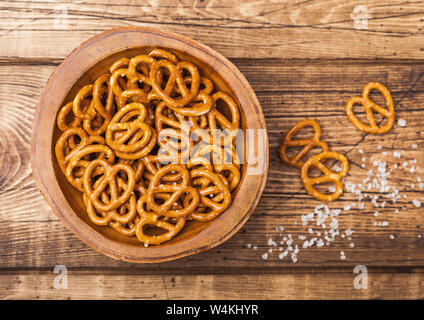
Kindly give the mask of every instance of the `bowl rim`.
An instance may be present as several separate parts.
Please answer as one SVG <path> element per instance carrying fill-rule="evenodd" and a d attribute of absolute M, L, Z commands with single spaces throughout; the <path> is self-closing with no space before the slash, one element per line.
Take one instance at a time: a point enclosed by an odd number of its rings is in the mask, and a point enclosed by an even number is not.
<path fill-rule="evenodd" d="M 131 27 L 117 28 L 95 35 L 74 49 L 54 71 L 44 87 L 35 111 L 31 143 L 31 166 L 36 185 L 55 214 L 69 230 L 73 232 L 78 238 L 97 251 L 112 258 L 129 262 L 146 263 L 154 263 L 177 259 L 213 248 L 227 240 L 232 236 L 243 226 L 255 209 L 263 192 L 267 178 L 269 157 L 268 138 L 265 134 L 265 152 L 257 155 L 263 162 L 264 170 L 262 175 L 253 176 L 246 173 L 238 194 L 245 191 L 250 202 L 248 208 L 232 226 L 225 225 L 232 220 L 228 213 L 231 206 L 209 226 L 195 235 L 178 243 L 161 247 L 169 250 L 164 250 L 159 246 L 145 248 L 122 243 L 118 243 L 95 230 L 80 218 L 67 201 L 56 179 L 52 161 L 46 163 L 48 157 L 51 158 L 52 135 L 58 108 L 72 86 L 87 70 L 100 61 L 116 53 L 129 49 L 147 46 L 157 46 L 184 51 L 196 57 L 205 56 L 212 60 L 198 58 L 218 72 L 233 90 L 240 102 L 240 106 L 244 113 L 255 112 L 256 116 L 255 120 L 248 120 L 246 116 L 247 128 L 260 129 L 266 129 L 265 119 L 260 105 L 255 93 L 241 72 L 224 56 L 200 42 L 184 36 L 150 27 Z M 225 233 L 216 238 L 210 230 L 212 226 L 224 228 Z M 63 90 L 61 99 L 54 99 L 56 89 L 60 88 L 61 81 Z M 91 48 L 91 55 L 87 61 L 79 61 L 84 53 Z M 52 134 L 39 134 L 41 123 Z M 254 187 L 244 184 L 247 175 L 255 183 Z M 109 42 L 117 36 L 119 47 L 113 47 Z M 185 243 L 196 244 L 196 240 L 201 240 L 197 246 L 189 247 L 182 245 Z M 229 71 L 226 75 L 216 69 L 218 66 Z M 165 46 L 154 42 L 165 41 L 171 45 Z M 246 94 L 241 97 L 235 93 L 240 90 Z M 95 45 L 102 45 L 101 50 L 94 50 Z M 47 167 L 40 173 L 40 167 Z M 169 253 L 170 249 L 175 249 L 174 253 Z M 50 122 L 53 114 L 53 126 Z M 75 67 L 76 62 L 82 63 Z M 67 72 L 74 76 L 68 77 Z M 149 35 L 145 40 L 143 35 Z M 233 208 L 233 213 L 238 210 Z M 183 48 L 191 50 L 181 50 Z"/>

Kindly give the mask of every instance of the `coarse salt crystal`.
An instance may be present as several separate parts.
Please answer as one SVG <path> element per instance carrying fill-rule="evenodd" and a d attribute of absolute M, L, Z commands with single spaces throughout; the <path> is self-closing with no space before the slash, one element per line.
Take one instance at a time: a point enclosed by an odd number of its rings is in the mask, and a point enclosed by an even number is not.
<path fill-rule="evenodd" d="M 401 153 L 398 151 L 394 151 L 393 154 L 394 157 L 397 158 L 401 158 Z"/>
<path fill-rule="evenodd" d="M 359 149 L 358 152 L 361 154 L 363 154 L 363 149 Z"/>
<path fill-rule="evenodd" d="M 421 207 L 421 201 L 414 199 L 413 201 L 412 199 L 412 204 L 416 207 L 418 208 Z"/>
<path fill-rule="evenodd" d="M 345 211 L 347 211 L 351 209 L 351 205 L 345 205 L 344 208 Z"/>
<path fill-rule="evenodd" d="M 417 144 L 412 144 L 411 148 L 412 146 L 412 149 L 417 149 L 418 145 L 417 147 Z"/>
<path fill-rule="evenodd" d="M 268 258 L 268 253 L 264 253 L 262 256 L 263 261 L 264 260 L 267 260 Z"/>
<path fill-rule="evenodd" d="M 380 144 L 377 148 L 377 150 L 381 150 L 382 148 L 382 146 Z"/>
<path fill-rule="evenodd" d="M 402 119 L 399 119 L 398 121 L 398 125 L 401 127 L 405 127 L 406 125 L 406 120 Z"/>
<path fill-rule="evenodd" d="M 390 235 L 390 239 L 394 239 L 396 237 L 394 235 Z"/>

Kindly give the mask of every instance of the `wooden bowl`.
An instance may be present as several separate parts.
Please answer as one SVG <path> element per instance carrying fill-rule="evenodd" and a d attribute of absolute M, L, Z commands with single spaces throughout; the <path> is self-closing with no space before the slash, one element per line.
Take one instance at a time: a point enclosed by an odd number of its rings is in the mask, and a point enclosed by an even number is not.
<path fill-rule="evenodd" d="M 264 173 L 259 175 L 246 174 L 246 164 L 242 168 L 242 179 L 230 207 L 216 219 L 208 223 L 193 221 L 188 221 L 179 235 L 162 245 L 146 247 L 134 237 L 130 238 L 122 236 L 112 229 L 95 225 L 88 219 L 82 201 L 81 193 L 72 187 L 67 181 L 58 166 L 54 154 L 54 146 L 60 134 L 56 124 L 56 117 L 61 106 L 72 98 L 83 85 L 91 83 L 117 59 L 125 56 L 130 57 L 144 53 L 154 47 L 161 47 L 171 51 L 181 58 L 189 56 L 200 69 L 208 73 L 222 90 L 229 91 L 240 105 L 242 129 L 265 129 L 265 121 L 261 108 L 254 92 L 240 71 L 227 59 L 207 46 L 186 37 L 150 28 L 138 27 L 129 27 L 111 30 L 91 38 L 74 50 L 52 74 L 41 96 L 35 115 L 31 154 L 33 174 L 38 187 L 55 213 L 66 226 L 82 240 L 97 251 L 116 259 L 133 262 L 158 262 L 176 259 L 212 248 L 227 240 L 241 228 L 256 207 L 265 185 L 268 167 L 268 141 L 265 136 L 264 151 L 258 155 L 264 163 Z"/>

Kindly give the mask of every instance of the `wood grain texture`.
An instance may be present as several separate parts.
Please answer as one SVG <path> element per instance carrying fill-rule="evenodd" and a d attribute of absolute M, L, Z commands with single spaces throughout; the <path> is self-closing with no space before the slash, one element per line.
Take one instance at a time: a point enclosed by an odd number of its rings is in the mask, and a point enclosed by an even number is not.
<path fill-rule="evenodd" d="M 0 292 L 2 298 L 194 298 L 423 298 L 424 234 L 424 210 L 413 205 L 412 200 L 417 199 L 424 203 L 423 190 L 419 188 L 418 178 L 424 179 L 424 133 L 422 129 L 424 88 L 424 38 L 421 33 L 424 23 L 424 6 L 422 1 L 298 1 L 178 1 L 104 1 L 100 0 L 56 2 L 55 1 L 0 1 L 0 168 Z M 92 36 L 113 27 L 127 25 L 155 26 L 200 40 L 231 59 L 251 83 L 263 108 L 267 124 L 270 147 L 270 168 L 267 186 L 258 207 L 243 229 L 227 242 L 213 250 L 174 262 L 146 266 L 114 261 L 90 249 L 69 232 L 51 211 L 34 184 L 30 167 L 29 148 L 35 105 L 48 78 L 55 68 L 75 47 Z M 316 118 L 321 124 L 324 138 L 332 149 L 348 155 L 351 166 L 346 182 L 361 183 L 375 160 L 387 160 L 393 171 L 389 181 L 400 190 L 402 197 L 394 204 L 389 203 L 374 216 L 376 209 L 367 199 L 364 209 L 352 208 L 337 217 L 341 233 L 350 228 L 356 231 L 350 239 L 338 236 L 329 247 L 300 249 L 296 265 L 289 258 L 280 260 L 275 249 L 265 261 L 260 257 L 269 250 L 268 239 L 280 240 L 280 233 L 274 227 L 285 226 L 284 236 L 291 234 L 301 248 L 300 236 L 309 236 L 308 226 L 302 226 L 301 215 L 311 212 L 320 203 L 307 195 L 301 184 L 298 172 L 279 163 L 276 153 L 282 134 L 298 121 L 306 117 Z M 344 114 L 345 103 L 351 96 L 359 94 L 368 81 L 381 81 L 391 90 L 394 99 L 397 119 L 406 119 L 406 128 L 397 127 L 384 136 L 368 135 L 355 130 Z M 358 264 L 379 267 L 378 272 L 370 271 L 370 289 L 363 292 L 353 289 L 352 268 Z M 70 268 L 70 289 L 65 291 L 52 290 L 52 267 L 61 263 Z M 355 30 L 353 8 L 364 4 L 368 10 L 368 30 Z M 358 202 L 355 194 L 347 192 L 329 207 L 340 208 Z M 417 159 L 416 172 L 410 173 L 411 164 L 404 170 L 401 163 Z M 140 296 L 140 285 L 146 286 L 151 294 Z M 402 152 L 401 160 L 393 156 L 394 150 Z M 340 251 L 345 251 L 346 260 L 340 260 Z M 255 245 L 258 249 L 246 248 L 247 244 Z M 374 225 L 387 221 L 389 226 Z M 361 168 L 363 156 L 366 167 Z M 398 265 L 401 269 L 387 269 Z"/>
<path fill-rule="evenodd" d="M 303 58 L 308 59 L 331 58 L 422 58 L 424 41 L 420 34 L 424 25 L 424 4 L 420 1 L 358 1 L 354 0 L 340 1 L 336 0 L 314 1 L 236 1 L 195 0 L 181 1 L 133 1 L 129 0 L 109 1 L 98 0 L 84 1 L 72 1 L 61 4 L 48 1 L 0 1 L 0 58 L 38 58 L 42 59 L 63 58 L 82 42 L 98 33 L 115 27 L 129 25 L 152 26 L 187 35 L 208 45 L 230 58 L 240 57 L 247 58 Z M 353 10 L 360 5 L 367 7 L 368 30 L 355 30 L 354 19 L 359 15 Z M 58 43 L 58 39 L 66 40 Z"/>
<path fill-rule="evenodd" d="M 393 271 L 370 271 L 368 275 L 368 288 L 359 290 L 354 287 L 353 282 L 356 275 L 351 270 L 333 271 L 314 271 L 308 270 L 276 274 L 241 274 L 213 275 L 145 275 L 123 270 L 118 273 L 105 270 L 102 274 L 94 274 L 90 271 L 74 270 L 70 269 L 68 273 L 67 289 L 54 289 L 54 278 L 58 275 L 49 270 L 12 272 L 8 275 L 0 274 L 0 285 L 3 289 L 0 294 L 0 298 L 15 299 L 158 299 L 166 300 L 171 299 L 302 299 L 389 299 L 395 297 L 402 297 L 406 299 L 419 299 L 424 297 L 424 274 L 417 269 L 413 274 Z"/>
<path fill-rule="evenodd" d="M 308 234 L 307 227 L 302 226 L 300 216 L 312 211 L 319 202 L 307 195 L 301 184 L 298 172 L 279 163 L 276 152 L 282 134 L 298 121 L 306 117 L 315 117 L 323 127 L 323 137 L 334 150 L 346 153 L 352 165 L 347 181 L 359 183 L 371 167 L 373 159 L 382 159 L 381 152 L 391 153 L 386 157 L 393 165 L 395 158 L 391 155 L 394 150 L 402 151 L 403 157 L 399 161 L 418 159 L 421 163 L 419 172 L 412 174 L 400 169 L 394 171 L 391 180 L 408 198 L 386 206 L 377 218 L 373 216 L 375 209 L 369 202 L 363 210 L 355 209 L 344 212 L 339 219 L 340 230 L 355 229 L 352 239 L 356 248 L 350 248 L 348 239 L 339 238 L 329 247 L 303 249 L 298 256 L 298 265 L 323 266 L 353 265 L 359 263 L 374 265 L 424 265 L 424 241 L 417 237 L 422 234 L 423 217 L 421 208 L 415 208 L 411 203 L 412 199 L 423 199 L 423 191 L 410 186 L 421 176 L 424 181 L 423 146 L 423 133 L 420 129 L 424 113 L 420 105 L 423 98 L 424 64 L 408 62 L 386 62 L 379 64 L 363 61 L 352 61 L 342 62 L 265 60 L 235 59 L 234 61 L 255 89 L 265 114 L 270 142 L 270 173 L 264 194 L 254 215 L 243 229 L 226 243 L 210 252 L 172 263 L 154 266 L 160 268 L 179 267 L 183 266 L 208 270 L 229 265 L 240 267 L 282 267 L 292 265 L 291 259 L 280 261 L 276 252 L 266 261 L 261 260 L 261 255 L 268 250 L 268 237 L 278 238 L 280 233 L 274 230 L 276 226 L 285 225 L 285 235 L 291 233 L 294 238 Z M 1 86 L 3 91 L 1 113 L 8 116 L 7 126 L 3 126 L 2 140 L 10 146 L 2 155 L 3 179 L 0 200 L 1 221 L 0 230 L 6 245 L 1 246 L 0 265 L 4 267 L 49 267 L 62 263 L 70 267 L 89 266 L 102 267 L 127 265 L 109 259 L 94 252 L 69 233 L 51 212 L 38 192 L 32 180 L 29 165 L 28 141 L 21 137 L 21 132 L 29 132 L 33 110 L 43 86 L 54 66 L 37 65 L 23 66 L 18 64 L 0 66 Z M 344 103 L 353 95 L 359 94 L 363 84 L 372 80 L 383 81 L 392 92 L 396 107 L 397 117 L 407 119 L 407 128 L 394 128 L 389 134 L 382 136 L 367 135 L 356 130 L 348 121 L 344 112 Z M 348 191 L 330 207 L 342 208 L 347 204 L 356 203 L 356 196 Z M 361 156 L 359 149 L 366 151 L 367 169 L 360 168 Z M 386 227 L 374 226 L 379 220 L 391 223 Z M 347 256 L 345 262 L 340 260 L 340 251 L 345 251 Z M 245 248 L 248 243 L 258 246 L 257 250 Z M 152 267 L 140 265 L 135 268 L 148 269 Z M 379 145 L 384 146 L 384 150 L 376 150 Z M 416 142 L 418 149 L 410 148 Z M 24 110 L 14 114 L 12 110 Z M 390 239 L 390 235 L 395 235 L 397 239 Z M 302 241 L 296 240 L 297 245 L 301 245 Z"/>

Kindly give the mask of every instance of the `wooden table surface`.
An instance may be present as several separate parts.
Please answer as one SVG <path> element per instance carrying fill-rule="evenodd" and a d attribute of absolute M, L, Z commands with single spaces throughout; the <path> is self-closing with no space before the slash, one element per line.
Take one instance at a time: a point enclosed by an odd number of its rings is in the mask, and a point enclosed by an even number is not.
<path fill-rule="evenodd" d="M 184 299 L 381 298 L 424 298 L 424 106 L 424 3 L 420 1 L 359 1 L 351 0 L 303 1 L 299 0 L 279 1 L 130 1 L 30 1 L 0 1 L 0 298 L 109 298 Z M 94 251 L 79 240 L 59 222 L 35 186 L 31 171 L 29 150 L 35 106 L 48 77 L 63 59 L 83 41 L 105 30 L 126 25 L 151 26 L 179 33 L 200 41 L 228 57 L 244 74 L 256 92 L 266 118 L 270 145 L 270 168 L 266 187 L 257 209 L 241 231 L 219 247 L 181 260 L 159 264 L 133 264 L 113 260 Z M 350 172 L 344 180 L 345 192 L 340 199 L 328 205 L 334 216 L 306 215 L 312 212 L 326 212 L 303 190 L 298 171 L 279 163 L 276 153 L 282 134 L 303 118 L 316 118 L 321 125 L 324 139 L 332 149 L 345 154 L 350 160 Z M 406 120 L 406 126 L 400 121 L 389 133 L 382 135 L 366 134 L 355 129 L 347 119 L 344 108 L 349 98 L 360 93 L 364 85 L 371 81 L 380 81 L 390 89 L 394 100 L 397 120 Z M 55 289 L 53 270 L 59 264 L 68 269 L 68 289 Z M 366 267 L 368 272 L 368 289 L 356 289 L 354 268 L 359 265 Z M 381 185 L 388 185 L 390 190 L 380 190 Z M 326 220 L 324 225 L 316 222 L 320 218 Z M 280 260 L 280 255 L 287 250 L 287 256 Z"/>

